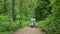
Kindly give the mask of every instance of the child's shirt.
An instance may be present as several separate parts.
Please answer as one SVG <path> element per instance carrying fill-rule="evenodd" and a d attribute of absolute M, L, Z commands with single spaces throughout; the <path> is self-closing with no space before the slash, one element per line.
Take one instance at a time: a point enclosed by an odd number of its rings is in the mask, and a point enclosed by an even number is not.
<path fill-rule="evenodd" d="M 34 18 L 32 18 L 31 21 L 32 23 L 36 23 L 36 19 Z"/>

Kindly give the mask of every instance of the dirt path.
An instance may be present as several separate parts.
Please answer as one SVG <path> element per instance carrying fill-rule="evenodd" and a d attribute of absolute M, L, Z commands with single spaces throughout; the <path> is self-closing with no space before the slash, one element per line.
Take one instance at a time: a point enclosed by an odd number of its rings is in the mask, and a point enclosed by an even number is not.
<path fill-rule="evenodd" d="M 19 29 L 13 34 L 45 34 L 45 32 L 44 32 L 39 29 L 27 27 L 21 29 Z"/>

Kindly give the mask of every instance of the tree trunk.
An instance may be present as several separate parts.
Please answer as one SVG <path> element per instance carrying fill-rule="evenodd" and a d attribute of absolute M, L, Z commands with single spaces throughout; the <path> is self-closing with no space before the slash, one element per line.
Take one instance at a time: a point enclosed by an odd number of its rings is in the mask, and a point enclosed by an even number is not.
<path fill-rule="evenodd" d="M 13 21 L 15 22 L 16 21 L 16 17 L 14 9 L 14 4 L 15 4 L 14 0 L 12 0 L 12 13 Z"/>

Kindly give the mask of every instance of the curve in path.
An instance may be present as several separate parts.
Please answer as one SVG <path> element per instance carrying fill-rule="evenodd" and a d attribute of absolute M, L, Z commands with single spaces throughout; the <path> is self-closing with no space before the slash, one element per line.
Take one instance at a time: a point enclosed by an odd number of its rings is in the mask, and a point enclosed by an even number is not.
<path fill-rule="evenodd" d="M 16 34 L 45 34 L 45 32 L 44 32 L 39 29 L 35 28 L 25 27 L 26 28 L 19 29 L 15 32 L 13 33 Z"/>

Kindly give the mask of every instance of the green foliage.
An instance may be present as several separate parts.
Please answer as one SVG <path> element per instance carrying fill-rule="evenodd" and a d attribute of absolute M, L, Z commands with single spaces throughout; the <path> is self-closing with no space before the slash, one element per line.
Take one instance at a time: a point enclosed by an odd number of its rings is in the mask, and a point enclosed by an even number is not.
<path fill-rule="evenodd" d="M 19 21 L 15 22 L 0 22 L 0 32 L 10 31 L 8 32 L 12 33 L 19 28 L 23 27 L 22 26 Z"/>
<path fill-rule="evenodd" d="M 22 26 L 25 27 L 30 25 L 32 23 L 29 21 L 23 21 Z"/>
<path fill-rule="evenodd" d="M 44 20 L 38 22 L 38 28 L 41 28 L 43 30 L 48 33 L 47 34 L 60 34 L 60 27 L 59 26 L 60 26 L 60 16 L 59 16 L 60 15 L 60 10 L 59 9 L 60 9 L 60 1 L 59 0 L 50 0 L 50 4 L 48 5 L 49 8 L 50 6 L 53 7 L 50 9 L 50 12 L 48 13 L 48 17 L 44 19 L 42 16 L 39 16 L 44 14 L 44 12 L 41 11 L 42 9 L 39 8 L 39 7 L 41 7 L 41 5 L 40 4 L 37 10 L 38 10 L 37 14 L 38 14 L 37 17 L 40 18 L 40 19 L 43 18 Z M 50 12 L 52 12 L 52 14 L 49 14 Z M 42 8 L 44 8 L 44 7 L 42 7 Z M 47 12 L 46 10 L 45 12 Z M 40 14 L 38 14 L 40 12 Z M 46 6 L 45 9 L 46 9 Z M 43 6 L 43 5 L 42 6 Z M 44 10 L 44 9 L 43 9 Z M 42 13 L 41 13 L 42 12 Z M 45 17 L 45 16 L 44 16 Z"/>
<path fill-rule="evenodd" d="M 14 11 L 15 9 L 16 16 L 16 20 L 17 18 L 16 22 L 11 22 L 13 21 L 12 16 L 12 0 L 2 0 L 4 1 L 0 0 L 0 34 L 4 34 L 8 33 L 8 34 L 12 33 L 17 29 L 23 27 L 29 26 L 30 22 L 31 21 L 29 21 L 32 16 L 34 15 L 36 18 L 38 22 L 38 26 L 36 27 L 40 28 L 46 32 L 48 33 L 46 34 L 60 34 L 60 0 L 15 0 Z M 19 21 L 22 20 L 22 23 Z M 22 18 L 22 19 L 21 20 L 21 18 Z M 7 31 L 8 31 L 8 32 L 7 33 Z"/>
<path fill-rule="evenodd" d="M 3 22 L 2 22 L 0 26 L 0 27 L 4 32 L 4 27 L 5 29 L 5 30 L 10 31 L 10 30 L 14 30 L 18 27 L 17 26 L 15 23 Z M 1 31 L 1 30 L 0 29 L 0 31 Z"/>
<path fill-rule="evenodd" d="M 56 0 L 51 0 L 51 4 L 49 5 L 53 5 L 51 10 L 52 14 L 49 14 L 49 16 L 43 20 L 37 23 L 39 24 L 38 27 L 40 28 L 46 32 L 48 33 L 46 34 L 60 34 L 60 26 L 59 28 L 60 24 L 60 18 L 59 13 L 60 15 L 60 9 L 59 11 L 60 5 L 59 6 L 60 2 L 60 1 Z"/>
<path fill-rule="evenodd" d="M 9 32 L 5 31 L 7 32 L 0 32 L 0 34 L 14 34 Z"/>
<path fill-rule="evenodd" d="M 36 10 L 35 10 L 35 15 L 38 22 L 38 20 L 41 20 L 47 18 L 49 14 L 51 14 L 51 10 L 50 10 L 53 7 L 49 6 L 50 5 L 50 2 L 49 1 L 41 0 L 38 1 L 38 6 L 36 7 Z M 49 7 L 48 6 L 49 6 Z"/>
<path fill-rule="evenodd" d="M 7 34 L 5 33 L 9 34 L 12 33 L 19 28 L 22 28 L 22 24 L 21 26 L 20 21 L 17 20 L 16 22 L 12 22 L 12 19 L 10 15 L 7 15 L 3 16 L 5 15 L 0 15 L 0 33 L 2 34 Z M 7 31 L 9 32 L 6 32 Z M 4 33 L 2 33 L 2 32 L 3 32 Z"/>

